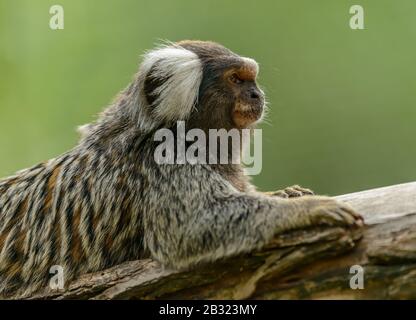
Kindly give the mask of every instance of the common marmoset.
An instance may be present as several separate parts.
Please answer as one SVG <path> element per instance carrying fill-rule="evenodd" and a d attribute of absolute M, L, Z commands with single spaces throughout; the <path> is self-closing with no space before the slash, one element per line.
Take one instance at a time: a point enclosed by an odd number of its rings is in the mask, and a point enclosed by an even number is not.
<path fill-rule="evenodd" d="M 241 57 L 218 43 L 198 41 L 182 41 L 165 45 L 146 53 L 137 74 L 132 82 L 98 118 L 95 122 L 81 128 L 82 136 L 77 146 L 63 155 L 32 167 L 0 181 L 0 297 L 18 293 L 28 294 L 48 286 L 50 266 L 59 265 L 64 268 L 66 284 L 80 274 L 101 270 L 125 261 L 151 257 L 172 268 L 184 268 L 261 248 L 276 235 L 293 229 L 322 224 L 350 227 L 361 224 L 361 218 L 349 206 L 326 197 L 308 196 L 309 190 L 296 187 L 272 194 L 259 193 L 250 183 L 240 164 L 156 164 L 153 154 L 158 143 L 152 138 L 159 128 L 175 128 L 177 120 L 185 121 L 187 128 L 214 129 L 251 128 L 260 120 L 264 110 L 264 95 L 255 82 L 259 67 L 253 59 Z"/>

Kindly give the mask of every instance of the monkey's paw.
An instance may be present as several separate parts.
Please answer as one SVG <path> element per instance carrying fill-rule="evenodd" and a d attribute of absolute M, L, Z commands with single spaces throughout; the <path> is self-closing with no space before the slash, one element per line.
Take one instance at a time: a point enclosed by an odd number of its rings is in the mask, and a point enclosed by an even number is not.
<path fill-rule="evenodd" d="M 304 188 L 298 185 L 294 185 L 286 188 L 285 189 L 267 193 L 272 196 L 275 196 L 283 198 L 292 198 L 299 197 L 307 195 L 314 195 L 314 193 L 311 189 Z"/>
<path fill-rule="evenodd" d="M 298 201 L 303 201 L 307 210 L 307 215 L 310 225 L 327 225 L 331 226 L 354 227 L 362 227 L 364 224 L 364 220 L 361 215 L 356 212 L 351 206 L 345 203 L 337 201 L 329 197 L 324 197 L 321 196 L 317 197 L 307 197 L 299 199 Z"/>

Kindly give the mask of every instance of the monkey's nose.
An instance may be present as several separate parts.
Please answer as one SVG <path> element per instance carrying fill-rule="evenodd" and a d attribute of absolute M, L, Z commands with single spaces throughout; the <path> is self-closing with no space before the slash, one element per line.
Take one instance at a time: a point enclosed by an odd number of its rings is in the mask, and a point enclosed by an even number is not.
<path fill-rule="evenodd" d="M 263 100 L 263 95 L 258 89 L 252 88 L 248 91 L 248 97 L 252 102 L 256 102 L 257 103 Z"/>
<path fill-rule="evenodd" d="M 253 99 L 259 99 L 260 97 L 260 95 L 256 92 L 251 92 L 250 94 L 250 98 Z"/>

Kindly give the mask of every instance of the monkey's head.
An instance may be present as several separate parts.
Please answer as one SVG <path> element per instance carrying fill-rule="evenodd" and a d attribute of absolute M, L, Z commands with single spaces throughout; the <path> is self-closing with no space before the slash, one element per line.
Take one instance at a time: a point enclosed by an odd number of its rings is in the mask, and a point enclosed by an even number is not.
<path fill-rule="evenodd" d="M 159 122 L 169 123 L 183 120 L 187 121 L 187 126 L 205 129 L 218 129 L 245 128 L 250 127 L 261 119 L 264 106 L 264 94 L 257 85 L 256 80 L 258 69 L 257 63 L 252 59 L 239 56 L 228 49 L 214 42 L 196 41 L 183 41 L 168 45 L 146 53 L 139 74 L 139 81 L 141 78 L 141 92 L 151 116 Z"/>

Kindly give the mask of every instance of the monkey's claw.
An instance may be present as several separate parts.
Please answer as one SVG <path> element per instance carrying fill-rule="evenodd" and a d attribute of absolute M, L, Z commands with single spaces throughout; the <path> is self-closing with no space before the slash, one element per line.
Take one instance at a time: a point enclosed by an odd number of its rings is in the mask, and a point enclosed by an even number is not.
<path fill-rule="evenodd" d="M 273 196 L 277 196 L 283 198 L 292 198 L 299 197 L 307 195 L 314 195 L 314 193 L 311 189 L 304 188 L 298 185 L 294 185 L 281 190 L 269 193 Z"/>
<path fill-rule="evenodd" d="M 322 197 L 313 199 L 312 197 L 310 200 L 314 200 L 315 204 L 310 207 L 310 215 L 312 224 L 327 225 L 333 226 L 356 227 L 360 227 L 364 225 L 364 221 L 361 215 L 354 211 L 352 207 L 345 203 L 339 202 L 330 198 Z"/>

